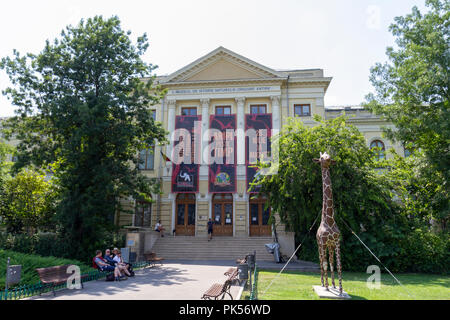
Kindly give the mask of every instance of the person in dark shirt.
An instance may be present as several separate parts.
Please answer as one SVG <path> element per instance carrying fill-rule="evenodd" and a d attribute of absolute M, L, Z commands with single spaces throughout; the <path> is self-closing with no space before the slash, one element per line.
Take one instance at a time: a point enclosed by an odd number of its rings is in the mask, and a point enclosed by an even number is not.
<path fill-rule="evenodd" d="M 105 251 L 105 255 L 104 258 L 108 264 L 112 265 L 110 266 L 114 266 L 116 265 L 116 261 L 113 260 L 113 255 L 112 257 L 110 249 L 106 249 Z"/>
<path fill-rule="evenodd" d="M 207 224 L 208 230 L 208 241 L 212 240 L 213 226 L 214 223 L 213 222 L 211 218 L 209 218 L 209 220 Z"/>

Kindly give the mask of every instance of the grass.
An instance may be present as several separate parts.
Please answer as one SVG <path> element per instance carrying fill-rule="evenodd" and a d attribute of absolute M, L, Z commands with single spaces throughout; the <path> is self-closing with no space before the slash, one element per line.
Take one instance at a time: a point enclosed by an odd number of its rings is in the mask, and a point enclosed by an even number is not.
<path fill-rule="evenodd" d="M 369 289 L 367 285 L 367 279 L 371 275 L 364 273 L 343 272 L 343 289 L 351 296 L 353 300 L 408 300 L 412 299 L 421 300 L 450 300 L 450 276 L 423 274 L 406 274 L 394 275 L 402 283 L 402 287 L 388 274 L 381 274 L 381 289 Z M 314 285 L 320 285 L 320 274 L 314 273 L 290 272 L 283 272 L 272 284 L 268 291 L 266 290 L 270 283 L 277 275 L 279 271 L 267 271 L 261 270 L 258 275 L 258 300 L 320 300 L 311 287 Z M 248 300 L 249 292 L 241 297 Z M 331 280 L 329 277 L 329 282 L 331 285 Z M 336 283 L 338 285 L 337 276 Z"/>
<path fill-rule="evenodd" d="M 70 264 L 74 264 L 79 266 L 82 273 L 93 270 L 91 266 L 86 265 L 79 261 L 75 260 L 65 259 L 53 257 L 46 257 L 35 255 L 20 253 L 14 251 L 2 250 L 0 248 L 0 290 L 3 290 L 5 286 L 6 270 L 6 266 L 8 257 L 11 257 L 10 264 L 13 265 L 22 265 L 21 282 L 17 286 L 28 284 L 35 284 L 39 282 L 39 276 L 35 270 L 36 268 L 47 267 Z"/>

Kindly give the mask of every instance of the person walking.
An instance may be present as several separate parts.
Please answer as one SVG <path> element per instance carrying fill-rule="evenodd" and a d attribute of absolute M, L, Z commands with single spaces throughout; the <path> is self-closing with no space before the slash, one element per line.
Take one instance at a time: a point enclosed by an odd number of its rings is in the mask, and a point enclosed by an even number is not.
<path fill-rule="evenodd" d="M 208 241 L 212 240 L 213 226 L 214 223 L 213 222 L 211 218 L 209 218 L 209 220 L 207 224 L 208 232 Z"/>

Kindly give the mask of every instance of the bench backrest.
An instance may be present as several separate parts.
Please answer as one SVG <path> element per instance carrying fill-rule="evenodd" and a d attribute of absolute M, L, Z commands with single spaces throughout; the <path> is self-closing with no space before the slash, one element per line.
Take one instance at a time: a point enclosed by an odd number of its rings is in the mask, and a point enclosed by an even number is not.
<path fill-rule="evenodd" d="M 64 265 L 62 266 L 58 266 L 43 268 L 37 268 L 36 270 L 38 273 L 42 283 L 52 282 L 63 281 L 67 279 L 71 274 L 67 273 L 67 270 L 70 265 Z"/>

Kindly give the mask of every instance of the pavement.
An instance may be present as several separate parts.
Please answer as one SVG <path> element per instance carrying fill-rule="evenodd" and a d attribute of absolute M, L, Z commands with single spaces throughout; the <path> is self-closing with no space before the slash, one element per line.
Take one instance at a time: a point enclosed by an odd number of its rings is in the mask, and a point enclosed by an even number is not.
<path fill-rule="evenodd" d="M 205 291 L 209 289 L 213 283 L 223 283 L 227 278 L 224 274 L 229 268 L 237 266 L 235 261 L 200 261 L 178 260 L 165 260 L 163 265 L 135 270 L 135 276 L 119 282 L 107 282 L 103 279 L 83 283 L 84 289 L 70 289 L 57 290 L 55 298 L 51 292 L 25 299 L 26 300 L 199 300 Z M 308 271 L 320 271 L 317 264 L 305 261 L 293 260 L 287 265 L 285 270 Z M 257 261 L 258 268 L 269 270 L 281 270 L 286 263 L 276 263 L 272 261 Z M 233 285 L 230 291 L 234 300 L 240 299 L 242 287 L 238 285 Z M 226 295 L 225 300 L 231 299 Z"/>
<path fill-rule="evenodd" d="M 235 261 L 214 261 L 210 262 L 186 261 L 165 261 L 162 266 L 149 267 L 135 271 L 135 276 L 119 282 L 107 282 L 103 279 L 95 281 L 91 281 L 83 283 L 84 289 L 69 289 L 57 290 L 55 298 L 51 292 L 25 299 L 26 300 L 199 300 L 205 291 L 209 289 L 213 283 L 223 283 L 227 278 L 224 274 L 229 268 L 235 266 Z M 230 291 L 234 299 L 237 299 L 241 291 L 241 287 L 237 285 L 233 285 Z M 230 299 L 226 295 L 225 300 Z"/>

